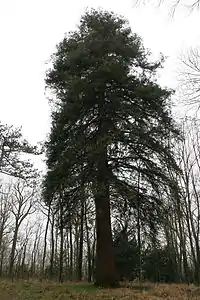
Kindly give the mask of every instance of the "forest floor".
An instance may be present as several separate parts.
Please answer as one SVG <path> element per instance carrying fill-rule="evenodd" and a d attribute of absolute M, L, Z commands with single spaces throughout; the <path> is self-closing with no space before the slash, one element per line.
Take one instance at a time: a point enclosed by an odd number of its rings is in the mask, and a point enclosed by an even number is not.
<path fill-rule="evenodd" d="M 158 285 L 152 284 L 134 284 L 116 289 L 98 289 L 92 285 L 80 283 L 72 284 L 63 284 L 36 282 L 25 282 L 20 281 L 16 282 L 11 282 L 6 280 L 4 281 L 0 281 L 0 300 L 70 300 L 74 300 L 78 299 L 83 300 L 119 300 L 155 300 L 164 299 L 189 300 L 200 299 L 200 287 L 192 285 L 179 285 L 171 284 L 173 285 L 159 284 Z"/>

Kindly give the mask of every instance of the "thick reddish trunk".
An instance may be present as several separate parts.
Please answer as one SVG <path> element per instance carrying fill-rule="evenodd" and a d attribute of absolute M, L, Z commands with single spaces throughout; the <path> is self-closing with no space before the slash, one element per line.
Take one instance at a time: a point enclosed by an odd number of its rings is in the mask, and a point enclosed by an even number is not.
<path fill-rule="evenodd" d="M 96 197 L 96 218 L 97 240 L 97 246 L 96 253 L 97 257 L 96 268 L 96 284 L 100 286 L 109 287 L 113 287 L 118 285 L 114 257 L 114 252 L 112 242 L 111 224 L 110 219 L 110 207 L 109 198 L 105 197 L 100 197 L 102 198 Z"/>
<path fill-rule="evenodd" d="M 114 287 L 118 286 L 117 275 L 115 265 L 114 251 L 113 247 L 111 227 L 110 204 L 110 197 L 109 180 L 110 175 L 108 163 L 108 148 L 107 150 L 109 131 L 110 121 L 107 115 L 106 98 L 105 94 L 103 91 L 102 100 L 99 106 L 99 122 L 98 135 L 96 147 L 97 153 L 96 160 L 97 172 L 95 194 L 96 220 L 97 245 L 96 248 L 96 285 L 107 287 Z"/>
<path fill-rule="evenodd" d="M 100 286 L 109 287 L 114 287 L 118 285 L 117 276 L 115 265 L 114 252 L 112 238 L 111 225 L 110 208 L 110 204 L 109 187 L 107 175 L 107 164 L 106 159 L 102 158 L 101 163 L 98 169 L 98 181 L 96 193 L 95 197 L 96 217 L 97 246 L 96 251 L 96 284 Z"/>

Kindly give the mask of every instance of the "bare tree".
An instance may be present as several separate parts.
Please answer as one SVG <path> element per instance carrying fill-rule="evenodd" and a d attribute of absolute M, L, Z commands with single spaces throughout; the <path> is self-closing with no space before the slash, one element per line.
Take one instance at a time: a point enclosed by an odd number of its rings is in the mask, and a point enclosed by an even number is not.
<path fill-rule="evenodd" d="M 22 278 L 24 277 L 26 261 L 27 249 L 27 247 L 33 233 L 32 230 L 33 230 L 33 226 L 34 225 L 30 224 L 29 220 L 28 220 L 25 227 L 25 234 L 20 236 L 21 243 L 20 241 L 19 249 L 17 255 L 14 255 L 17 257 L 18 255 L 18 261 L 16 269 L 16 273 L 18 278 L 20 277 Z M 21 232 L 20 233 L 21 235 Z"/>
<path fill-rule="evenodd" d="M 43 212 L 47 217 L 45 230 L 44 241 L 44 247 L 43 254 L 42 263 L 42 267 L 41 274 L 43 278 L 44 275 L 45 265 L 47 250 L 47 239 L 49 226 L 51 213 L 51 201 L 48 207 L 48 213 L 46 214 L 43 209 Z"/>
<path fill-rule="evenodd" d="M 184 104 L 189 105 L 193 105 L 193 104 L 197 105 L 198 109 L 200 105 L 200 48 L 196 47 L 197 48 L 190 48 L 180 59 L 182 64 L 180 68 L 179 75 L 179 88 L 181 95 L 182 96 L 184 100 Z"/>
<path fill-rule="evenodd" d="M 10 256 L 9 271 L 9 275 L 12 276 L 13 274 L 13 268 L 15 260 L 15 255 L 17 242 L 18 234 L 20 226 L 27 216 L 34 213 L 36 209 L 35 203 L 37 202 L 36 191 L 37 193 L 36 186 L 31 186 L 24 181 L 20 180 L 19 179 L 17 183 L 13 185 L 13 191 L 11 199 L 11 211 L 14 218 L 14 231 L 13 235 L 11 251 Z"/>
<path fill-rule="evenodd" d="M 10 204 L 9 199 L 11 191 L 11 185 L 9 184 L 5 185 L 5 183 L 3 183 L 0 192 L 0 250 L 1 252 L 1 247 L 4 234 L 6 229 L 8 230 L 8 226 L 10 218 Z"/>
<path fill-rule="evenodd" d="M 179 261 L 180 272 L 182 273 L 187 281 L 194 281 L 198 283 L 200 282 L 200 228 L 200 182 L 199 178 L 200 166 L 200 162 L 199 157 L 200 153 L 199 144 L 199 127 L 200 123 L 196 120 L 187 118 L 183 122 L 183 129 L 184 139 L 179 143 L 180 164 L 182 171 L 181 175 L 177 179 L 181 187 L 182 193 L 181 198 L 177 197 L 173 203 L 175 204 L 173 212 L 170 208 L 170 214 L 168 214 L 168 219 L 171 226 L 171 230 L 176 234 L 176 238 L 169 238 L 176 242 L 178 250 L 176 255 Z"/>
<path fill-rule="evenodd" d="M 31 262 L 30 266 L 31 276 L 35 276 L 36 274 L 36 264 L 37 256 L 39 252 L 39 246 L 41 238 L 42 232 L 42 225 L 40 221 L 37 225 L 37 227 L 35 231 L 35 236 L 33 245 L 31 255 Z"/>
<path fill-rule="evenodd" d="M 199 9 L 200 7 L 200 0 L 171 0 L 171 13 L 173 16 L 176 10 L 179 6 L 183 6 L 191 11 L 195 9 Z M 155 4 L 155 1 L 151 0 L 134 0 L 134 2 L 136 5 L 141 4 L 145 4 L 150 3 Z M 156 0 L 156 5 L 159 6 L 165 2 L 165 0 Z"/>
<path fill-rule="evenodd" d="M 11 188 L 11 184 L 5 184 L 5 182 L 2 182 L 1 188 L 0 191 L 0 275 L 2 274 L 2 270 L 5 252 L 5 245 L 4 241 L 6 237 L 8 237 L 9 234 L 11 229 L 10 227 L 11 223 L 10 216 L 11 216 L 10 209 L 10 202 Z"/>

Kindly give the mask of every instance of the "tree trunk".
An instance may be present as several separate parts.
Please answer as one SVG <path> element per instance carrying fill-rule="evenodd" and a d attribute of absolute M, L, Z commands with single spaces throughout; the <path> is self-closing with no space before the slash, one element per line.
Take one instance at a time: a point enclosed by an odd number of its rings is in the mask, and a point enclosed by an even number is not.
<path fill-rule="evenodd" d="M 63 262 L 64 246 L 64 232 L 63 215 L 63 205 L 61 201 L 60 210 L 60 251 L 59 268 L 59 282 L 63 283 Z"/>
<path fill-rule="evenodd" d="M 70 280 L 74 279 L 73 278 L 73 245 L 72 232 L 72 228 L 71 219 L 70 221 L 69 233 L 70 247 Z"/>
<path fill-rule="evenodd" d="M 33 276 L 37 275 L 35 274 L 36 264 L 36 256 L 38 251 L 39 243 L 39 232 L 40 228 L 38 228 L 36 234 L 33 247 L 31 258 L 31 275 Z"/>
<path fill-rule="evenodd" d="M 140 282 L 142 278 L 142 268 L 141 251 L 141 223 L 140 206 L 140 173 L 138 173 L 137 192 L 137 238 L 139 254 L 139 259 L 138 274 L 138 278 Z"/>
<path fill-rule="evenodd" d="M 91 282 L 92 278 L 92 266 L 91 262 L 92 264 L 91 259 L 91 245 L 89 235 L 89 231 L 87 219 L 86 209 L 85 212 L 85 222 L 86 230 L 87 246 L 87 254 L 88 270 L 87 274 L 88 280 L 88 282 Z"/>
<path fill-rule="evenodd" d="M 18 222 L 16 222 L 15 229 L 13 237 L 12 247 L 11 250 L 10 258 L 9 269 L 9 276 L 12 277 L 13 275 L 13 269 L 15 258 L 15 254 L 17 242 L 18 232 L 19 227 Z"/>
<path fill-rule="evenodd" d="M 51 232 L 51 248 L 50 263 L 50 277 L 52 280 L 54 273 L 54 257 L 55 247 L 54 242 L 55 244 L 54 237 L 54 227 L 55 219 L 53 214 L 52 213 L 52 217 Z"/>
<path fill-rule="evenodd" d="M 189 276 L 189 271 L 187 259 L 186 244 L 186 240 L 184 232 L 184 224 L 182 220 L 183 216 L 182 216 L 183 214 L 181 205 L 179 197 L 177 197 L 177 210 L 178 224 L 179 228 L 178 229 L 180 237 L 180 253 L 182 254 L 183 258 L 184 277 L 184 281 L 185 281 L 189 284 L 190 281 Z M 181 275 L 183 275 L 182 273 Z"/>
<path fill-rule="evenodd" d="M 96 270 L 96 285 L 103 286 L 113 286 L 113 287 L 117 285 L 117 279 L 114 258 L 114 254 L 112 242 L 111 224 L 110 217 L 110 212 L 109 199 L 105 197 L 97 198 L 97 196 L 95 200 L 96 208 L 96 215 L 97 237 L 97 249 L 96 253 L 97 257 Z"/>
<path fill-rule="evenodd" d="M 4 226 L 3 221 L 0 227 L 0 250 L 1 252 L 3 238 L 4 228 Z"/>
<path fill-rule="evenodd" d="M 27 241 L 24 246 L 22 259 L 21 266 L 20 270 L 21 268 L 21 278 L 24 278 L 25 267 L 26 255 L 27 245 Z"/>
<path fill-rule="evenodd" d="M 59 249 L 59 231 L 57 225 L 55 228 L 55 259 L 54 263 L 55 269 L 55 277 L 58 278 L 59 274 L 59 267 L 56 266 L 59 266 L 59 254 L 60 256 Z"/>
<path fill-rule="evenodd" d="M 97 235 L 96 264 L 96 285 L 100 286 L 109 287 L 114 287 L 118 285 L 115 265 L 113 244 L 112 237 L 111 227 L 110 204 L 109 186 L 108 179 L 108 174 L 107 151 L 107 147 L 101 143 L 99 146 L 100 148 L 100 152 L 97 169 L 97 180 L 95 200 L 96 216 L 96 231 Z"/>
<path fill-rule="evenodd" d="M 3 274 L 3 264 L 4 260 L 5 252 L 6 249 L 4 245 L 2 243 L 1 247 L 1 251 L 0 264 L 0 276 L 4 275 Z"/>
<path fill-rule="evenodd" d="M 84 195 L 81 202 L 81 211 L 80 228 L 80 236 L 79 245 L 78 262 L 78 280 L 81 281 L 82 279 L 82 272 L 83 256 L 83 245 L 84 231 L 83 233 L 84 229 Z"/>
<path fill-rule="evenodd" d="M 110 125 L 109 124 L 110 121 L 108 117 L 107 112 L 106 96 L 104 90 L 100 96 L 101 100 L 99 104 L 98 110 L 99 116 L 98 129 L 96 143 L 96 149 L 97 153 L 96 158 L 96 181 L 94 187 L 95 194 L 94 195 L 96 214 L 96 230 L 97 238 L 96 261 L 96 285 L 100 286 L 109 287 L 113 287 L 118 286 L 118 279 L 116 275 L 116 271 L 115 264 L 113 243 L 112 238 L 111 226 L 110 205 L 109 177 L 110 175 L 108 163 L 108 150 L 107 148 Z"/>
<path fill-rule="evenodd" d="M 64 274 L 67 280 L 69 279 L 69 268 L 70 264 L 69 257 L 69 244 L 68 237 L 68 233 L 66 232 L 64 245 L 65 261 L 65 270 Z"/>
<path fill-rule="evenodd" d="M 92 250 L 92 264 L 91 262 L 92 266 L 92 278 L 94 281 L 95 276 L 96 260 L 95 255 L 96 257 L 96 221 L 95 224 L 93 235 L 93 239 Z"/>
<path fill-rule="evenodd" d="M 48 230 L 49 226 L 50 218 L 50 211 L 51 211 L 50 207 L 51 203 L 50 202 L 48 210 L 48 214 L 46 226 L 45 230 L 44 243 L 44 248 L 42 262 L 42 278 L 44 277 L 45 263 L 46 257 L 47 241 Z"/>

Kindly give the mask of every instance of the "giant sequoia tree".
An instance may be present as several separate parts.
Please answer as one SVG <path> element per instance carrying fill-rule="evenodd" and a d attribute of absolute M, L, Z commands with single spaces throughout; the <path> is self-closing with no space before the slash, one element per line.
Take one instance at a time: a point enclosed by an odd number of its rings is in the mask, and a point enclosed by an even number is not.
<path fill-rule="evenodd" d="M 53 94 L 53 107 L 51 133 L 46 144 L 47 150 L 47 162 L 48 170 L 44 184 L 46 199 L 65 202 L 80 200 L 82 191 L 87 190 L 95 202 L 96 214 L 97 246 L 96 253 L 96 284 L 106 286 L 113 286 L 117 284 L 117 280 L 112 243 L 111 221 L 110 212 L 111 201 L 120 201 L 126 197 L 134 203 L 135 195 L 137 189 L 136 184 L 139 172 L 143 181 L 146 182 L 146 189 L 141 189 L 149 203 L 150 210 L 154 211 L 155 205 L 153 193 L 164 183 L 169 183 L 165 170 L 168 164 L 177 168 L 167 142 L 169 138 L 178 135 L 170 115 L 169 107 L 171 91 L 161 88 L 154 80 L 157 68 L 161 67 L 161 62 L 149 63 L 149 58 L 140 38 L 132 32 L 126 21 L 113 13 L 93 10 L 84 15 L 77 30 L 68 34 L 57 47 L 57 51 L 52 57 L 52 68 L 47 72 L 46 81 L 47 86 Z"/>

